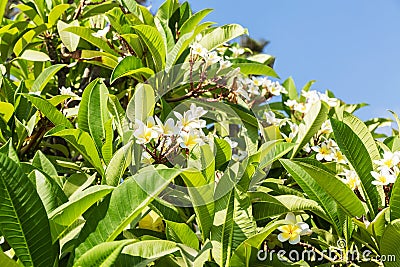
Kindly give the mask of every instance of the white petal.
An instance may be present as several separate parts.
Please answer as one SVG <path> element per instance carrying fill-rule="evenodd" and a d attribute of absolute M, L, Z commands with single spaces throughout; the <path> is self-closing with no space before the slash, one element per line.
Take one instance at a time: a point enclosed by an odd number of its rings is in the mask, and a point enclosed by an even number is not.
<path fill-rule="evenodd" d="M 290 238 L 285 238 L 282 233 L 278 235 L 278 239 L 280 242 L 284 242 L 288 240 Z"/>
<path fill-rule="evenodd" d="M 293 224 L 296 224 L 297 222 L 295 215 L 291 212 L 290 212 L 286 215 L 285 220 Z"/>
<path fill-rule="evenodd" d="M 297 235 L 295 239 L 291 240 L 289 238 L 289 243 L 293 245 L 294 245 L 300 242 L 300 235 Z"/>

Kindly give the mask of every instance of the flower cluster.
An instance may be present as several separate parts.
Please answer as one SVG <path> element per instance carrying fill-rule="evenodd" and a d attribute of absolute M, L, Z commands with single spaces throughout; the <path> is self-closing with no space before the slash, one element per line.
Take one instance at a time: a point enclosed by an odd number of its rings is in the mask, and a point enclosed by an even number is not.
<path fill-rule="evenodd" d="M 374 160 L 374 162 L 378 167 L 377 166 L 377 171 L 371 171 L 371 175 L 376 179 L 372 182 L 372 184 L 385 186 L 394 183 L 400 171 L 398 166 L 400 162 L 400 151 L 392 152 L 388 151 L 384 151 L 383 158 L 379 160 Z"/>
<path fill-rule="evenodd" d="M 292 213 L 291 212 L 286 215 L 285 220 L 287 224 L 278 228 L 278 230 L 282 232 L 278 235 L 278 240 L 281 242 L 289 241 L 290 244 L 296 244 L 300 242 L 300 236 L 305 235 L 309 235 L 312 233 L 307 223 L 301 221 L 297 221 L 296 216 Z"/>
<path fill-rule="evenodd" d="M 311 147 L 311 149 L 317 153 L 316 155 L 316 159 L 320 161 L 324 160 L 330 162 L 330 161 L 334 161 L 338 163 L 346 164 L 347 162 L 346 158 L 345 157 L 340 150 L 336 143 L 333 139 L 329 139 L 316 146 Z"/>
<path fill-rule="evenodd" d="M 200 118 L 207 113 L 202 107 L 198 107 L 194 104 L 191 104 L 190 109 L 181 114 L 177 112 L 173 112 L 177 120 L 169 118 L 164 123 L 156 116 L 147 118 L 146 123 L 139 120 L 135 120 L 134 132 L 133 134 L 136 139 L 136 143 L 141 145 L 146 150 L 142 155 L 142 163 L 151 164 L 154 160 L 162 162 L 166 157 L 180 148 L 184 149 L 188 152 L 198 145 L 199 146 L 203 145 L 207 139 L 202 129 L 206 127 L 206 121 Z"/>
<path fill-rule="evenodd" d="M 345 177 L 340 179 L 354 191 L 355 190 L 359 187 L 361 182 L 357 174 L 354 170 L 348 170 L 346 169 L 341 173 L 338 175 L 343 176 Z"/>
<path fill-rule="evenodd" d="M 301 96 L 304 98 L 304 101 L 290 100 L 285 101 L 284 104 L 290 108 L 291 110 L 299 112 L 303 114 L 307 113 L 313 104 L 319 101 L 321 101 L 327 103 L 330 107 L 334 107 L 338 105 L 338 99 L 329 97 L 327 92 L 324 94 L 315 90 L 307 91 L 302 90 Z"/>

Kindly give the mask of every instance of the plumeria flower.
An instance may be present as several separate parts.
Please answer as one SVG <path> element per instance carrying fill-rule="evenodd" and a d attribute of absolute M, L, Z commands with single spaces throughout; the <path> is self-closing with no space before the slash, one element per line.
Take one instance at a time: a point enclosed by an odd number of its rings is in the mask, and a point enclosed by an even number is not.
<path fill-rule="evenodd" d="M 320 134 L 329 134 L 333 132 L 332 127 L 330 121 L 331 120 L 326 120 L 322 125 L 320 130 L 319 133 Z"/>
<path fill-rule="evenodd" d="M 66 95 L 71 97 L 71 99 L 76 100 L 80 100 L 81 98 L 76 94 L 72 92 L 71 87 L 65 88 L 67 87 L 62 86 L 59 91 L 60 91 L 61 96 L 62 95 Z M 40 96 L 40 91 L 39 94 Z"/>
<path fill-rule="evenodd" d="M 298 103 L 293 106 L 293 108 L 294 110 L 304 114 L 308 112 L 310 108 L 310 104 L 308 103 Z"/>
<path fill-rule="evenodd" d="M 209 51 L 200 44 L 198 43 L 194 43 L 189 47 L 191 47 L 193 55 L 198 55 L 204 58 L 205 57 L 207 56 L 208 52 Z"/>
<path fill-rule="evenodd" d="M 320 99 L 318 92 L 314 90 L 308 91 L 306 91 L 302 90 L 301 95 L 305 97 L 308 103 L 315 103 L 319 101 Z"/>
<path fill-rule="evenodd" d="M 312 151 L 311 147 L 309 143 L 307 143 L 303 148 L 303 149 L 306 153 L 310 153 Z"/>
<path fill-rule="evenodd" d="M 336 149 L 333 154 L 333 160 L 337 162 L 337 163 L 346 164 L 347 162 L 347 161 L 345 157 L 340 150 Z"/>
<path fill-rule="evenodd" d="M 319 99 L 324 102 L 328 104 L 330 107 L 334 107 L 337 106 L 338 102 L 338 99 L 334 98 L 330 98 L 325 92 L 325 94 L 319 93 Z"/>
<path fill-rule="evenodd" d="M 288 93 L 284 87 L 282 86 L 277 82 L 273 82 L 269 88 L 269 91 L 272 95 L 277 96 L 281 94 L 286 94 Z"/>
<path fill-rule="evenodd" d="M 342 175 L 346 177 L 341 179 L 341 180 L 353 190 L 357 189 L 357 187 L 359 187 L 361 182 L 357 174 L 354 170 L 349 170 L 345 169 L 344 172 L 343 172 L 338 175 Z"/>
<path fill-rule="evenodd" d="M 167 119 L 164 125 L 158 117 L 155 117 L 155 119 L 157 123 L 157 125 L 160 130 L 161 134 L 166 135 L 164 136 L 169 136 L 173 135 L 178 134 L 179 130 L 175 125 L 175 123 L 173 119 L 171 118 Z"/>
<path fill-rule="evenodd" d="M 154 139 L 158 138 L 159 134 L 157 131 L 152 128 L 146 127 L 148 126 L 141 121 L 140 120 L 136 120 L 135 127 L 136 129 L 133 134 L 136 138 L 136 143 L 141 144 L 145 144 L 149 143 L 152 139 Z"/>
<path fill-rule="evenodd" d="M 202 144 L 203 146 L 204 142 L 202 138 L 200 137 L 202 134 L 202 132 L 197 130 L 191 129 L 191 130 L 187 132 L 183 131 L 180 134 L 180 138 L 179 136 L 178 141 L 180 145 L 182 148 L 186 148 L 190 150 L 194 148 L 197 145 L 201 146 Z"/>
<path fill-rule="evenodd" d="M 284 102 L 285 105 L 292 109 L 296 104 L 297 104 L 299 103 L 295 100 L 288 100 Z"/>
<path fill-rule="evenodd" d="M 333 150 L 329 147 L 328 147 L 326 143 L 322 143 L 321 146 L 313 146 L 312 149 L 313 150 L 316 152 L 317 152 L 316 159 L 320 161 L 322 160 L 331 161 L 333 160 Z"/>
<path fill-rule="evenodd" d="M 208 112 L 202 107 L 197 107 L 193 102 L 190 106 L 190 107 L 189 111 L 191 112 L 191 116 L 195 118 L 199 118 L 205 115 Z"/>
<path fill-rule="evenodd" d="M 203 37 L 201 33 L 200 33 L 196 35 L 195 40 L 198 44 L 202 39 Z"/>
<path fill-rule="evenodd" d="M 296 134 L 292 132 L 288 134 L 290 135 L 287 136 L 283 133 L 281 133 L 282 136 L 287 143 L 292 143 L 294 138 L 296 137 Z"/>
<path fill-rule="evenodd" d="M 246 51 L 242 48 L 234 47 L 232 47 L 231 46 L 230 51 L 232 51 L 232 57 L 235 58 L 236 58 L 243 54 Z"/>
<path fill-rule="evenodd" d="M 328 148 L 333 149 L 333 150 L 338 149 L 338 145 L 337 144 L 333 139 L 329 139 L 325 141 L 326 144 Z"/>
<path fill-rule="evenodd" d="M 284 119 L 280 119 L 276 118 L 276 116 L 274 112 L 270 111 L 266 112 L 264 112 L 264 117 L 265 115 L 266 121 L 270 124 L 275 125 L 279 125 L 283 120 Z"/>
<path fill-rule="evenodd" d="M 383 155 L 383 159 L 379 160 L 374 160 L 374 163 L 380 166 L 379 170 L 380 169 L 385 168 L 392 168 L 400 162 L 400 158 L 398 155 L 398 153 L 393 153 L 389 151 L 385 151 Z"/>
<path fill-rule="evenodd" d="M 278 235 L 278 240 L 281 242 L 289 241 L 290 244 L 294 245 L 300 242 L 300 236 L 304 235 L 308 235 L 311 234 L 311 231 L 308 224 L 303 222 L 299 222 L 296 220 L 296 216 L 292 213 L 291 212 L 286 215 L 285 220 L 288 224 L 278 227 L 278 230 L 282 232 Z"/>
<path fill-rule="evenodd" d="M 258 86 L 256 86 L 253 82 L 252 84 L 248 84 L 248 90 L 247 90 L 249 94 L 254 95 L 260 95 L 260 91 Z"/>
<path fill-rule="evenodd" d="M 220 65 L 219 71 L 229 68 L 233 65 L 232 64 L 229 60 L 224 60 L 222 59 L 219 61 Z"/>
<path fill-rule="evenodd" d="M 221 60 L 221 58 L 216 51 L 214 51 L 209 53 L 204 57 L 204 58 L 206 62 L 206 69 L 209 65 L 210 66 L 217 63 Z"/>
<path fill-rule="evenodd" d="M 252 82 L 253 80 L 254 85 L 259 87 L 263 85 L 264 81 L 268 79 L 264 77 L 252 77 Z"/>
<path fill-rule="evenodd" d="M 374 171 L 371 171 L 371 175 L 375 178 L 375 181 L 372 181 L 372 184 L 377 185 L 387 185 L 396 181 L 396 176 L 395 176 L 387 169 L 382 169 L 379 173 Z"/>

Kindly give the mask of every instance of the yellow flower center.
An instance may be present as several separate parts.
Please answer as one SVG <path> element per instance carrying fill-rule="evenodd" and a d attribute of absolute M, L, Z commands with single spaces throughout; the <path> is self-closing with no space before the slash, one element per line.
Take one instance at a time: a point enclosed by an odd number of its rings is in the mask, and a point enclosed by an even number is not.
<path fill-rule="evenodd" d="M 389 168 L 391 168 L 393 165 L 393 160 L 391 159 L 387 159 L 389 160 L 386 160 L 382 163 L 385 165 Z"/>
<path fill-rule="evenodd" d="M 323 155 L 328 155 L 332 152 L 326 147 L 324 146 L 320 148 L 319 153 Z"/>
<path fill-rule="evenodd" d="M 383 183 L 383 184 L 387 183 L 387 179 L 384 175 L 380 175 L 379 177 L 379 181 Z"/>

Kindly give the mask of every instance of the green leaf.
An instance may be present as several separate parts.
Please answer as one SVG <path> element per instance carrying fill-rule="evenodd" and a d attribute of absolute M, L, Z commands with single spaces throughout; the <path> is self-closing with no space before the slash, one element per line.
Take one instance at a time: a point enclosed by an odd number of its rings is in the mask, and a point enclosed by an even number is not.
<path fill-rule="evenodd" d="M 232 149 L 230 145 L 226 140 L 219 138 L 214 137 L 214 144 L 216 148 L 215 163 L 217 169 L 222 165 L 228 161 L 231 160 L 232 154 Z"/>
<path fill-rule="evenodd" d="M 370 173 L 373 169 L 373 165 L 369 150 L 366 148 L 371 146 L 371 141 L 366 140 L 365 138 L 367 130 L 360 127 L 355 133 L 350 126 L 343 122 L 331 118 L 331 123 L 333 131 L 334 131 L 335 139 L 340 149 L 346 157 L 351 165 L 357 173 L 361 181 L 360 189 L 364 192 L 364 197 L 370 213 L 370 217 L 374 218 L 377 210 L 381 205 L 381 200 L 376 186 L 371 183 L 375 180 Z"/>
<path fill-rule="evenodd" d="M 94 142 L 92 138 L 91 138 L 89 134 L 79 129 L 65 129 L 67 130 L 62 130 L 51 134 L 52 136 L 56 136 L 64 138 L 67 141 L 95 168 L 100 174 L 102 176 L 104 176 L 104 169 Z"/>
<path fill-rule="evenodd" d="M 19 58 L 30 61 L 34 61 L 41 62 L 51 61 L 50 57 L 46 54 L 42 52 L 34 50 L 32 50 L 26 49 L 19 57 Z"/>
<path fill-rule="evenodd" d="M 392 261 L 387 260 L 385 263 L 385 266 L 390 267 L 397 267 L 398 265 L 398 260 L 400 257 L 400 246 L 398 245 L 398 241 L 400 238 L 400 220 L 398 219 L 394 221 L 393 221 L 387 226 L 385 231 L 381 239 L 380 246 L 380 251 L 381 255 L 385 255 L 387 257 L 392 257 Z"/>
<path fill-rule="evenodd" d="M 80 26 L 79 27 L 75 26 L 74 26 L 63 29 L 63 32 L 69 32 L 75 34 L 79 36 L 83 39 L 100 49 L 108 53 L 118 56 L 117 52 L 116 52 L 111 48 L 109 46 L 103 39 L 96 37 L 93 35 L 95 32 L 88 28 Z"/>
<path fill-rule="evenodd" d="M 54 26 L 59 18 L 70 6 L 69 4 L 58 4 L 60 5 L 56 5 L 50 12 L 48 16 L 48 27 L 50 28 Z M 70 51 L 72 52 L 71 49 Z"/>
<path fill-rule="evenodd" d="M 36 95 L 30 94 L 23 94 L 23 96 L 29 100 L 34 106 L 56 126 L 62 126 L 68 128 L 73 128 L 73 126 L 69 120 L 57 109 L 47 100 L 40 97 Z"/>
<path fill-rule="evenodd" d="M 268 236 L 281 225 L 286 223 L 283 221 L 273 221 L 266 226 L 258 233 L 253 235 L 247 239 L 242 242 L 236 249 L 233 254 L 230 261 L 229 266 L 236 267 L 247 266 L 251 266 L 249 261 L 250 259 L 249 255 L 252 253 L 257 254 L 263 243 Z"/>
<path fill-rule="evenodd" d="M 148 25 L 138 25 L 134 27 L 136 33 L 143 41 L 145 43 L 151 54 L 155 64 L 155 71 L 157 72 L 162 71 L 165 65 L 166 53 L 164 43 L 161 35 L 156 28 Z"/>
<path fill-rule="evenodd" d="M 0 117 L 7 123 L 10 119 L 12 116 L 14 112 L 14 106 L 12 104 L 5 102 L 0 102 Z"/>
<path fill-rule="evenodd" d="M 108 98 L 108 90 L 104 83 L 97 79 L 87 86 L 82 96 L 80 107 L 78 113 L 78 127 L 83 130 L 91 134 L 96 145 L 98 151 L 100 152 L 103 145 L 103 140 L 105 140 L 105 130 L 104 125 L 109 119 L 108 106 L 107 108 Z"/>
<path fill-rule="evenodd" d="M 0 152 L 0 229 L 6 240 L 14 250 L 19 260 L 26 266 L 53 266 L 57 255 L 56 246 L 52 246 L 51 239 L 50 227 L 47 217 L 46 211 L 34 187 L 27 177 L 16 163 Z"/>
<path fill-rule="evenodd" d="M 112 118 L 105 122 L 104 126 L 105 136 L 105 140 L 103 145 L 101 149 L 102 155 L 105 162 L 108 165 L 113 155 L 113 143 L 114 135 L 113 124 L 113 120 Z"/>
<path fill-rule="evenodd" d="M 55 74 L 64 67 L 67 65 L 65 64 L 55 64 L 43 70 L 43 72 L 37 77 L 32 86 L 30 91 L 33 92 L 41 92 L 52 78 L 54 78 Z"/>
<path fill-rule="evenodd" d="M 5 254 L 0 247 L 0 266 L 15 267 L 20 267 L 20 265 L 15 261 Z M 6 1 L 3 2 L 7 3 Z"/>
<path fill-rule="evenodd" d="M 298 94 L 294 81 L 292 77 L 289 77 L 287 80 L 286 79 L 282 85 L 288 92 L 289 99 L 293 100 L 297 100 L 298 96 Z"/>
<path fill-rule="evenodd" d="M 86 190 L 77 192 L 71 196 L 69 201 L 61 205 L 52 211 L 49 215 L 52 224 L 54 237 L 53 239 L 58 239 L 68 227 L 72 225 L 80 216 L 94 204 L 114 190 L 114 188 L 109 186 L 101 185 L 97 185 L 91 187 Z"/>
<path fill-rule="evenodd" d="M 154 90 L 150 85 L 146 84 L 138 84 L 135 89 L 135 93 L 133 97 L 129 103 L 127 108 L 126 115 L 129 119 L 129 120 L 133 122 L 137 119 L 137 120 L 146 121 L 149 116 L 152 116 L 155 106 L 155 94 Z"/>
<path fill-rule="evenodd" d="M 176 62 L 182 54 L 188 47 L 190 43 L 190 41 L 194 38 L 192 33 L 188 33 L 183 35 L 182 35 L 177 42 L 169 52 L 167 55 L 166 62 L 166 67 L 164 68 L 168 69 L 172 67 Z"/>
<path fill-rule="evenodd" d="M 73 266 L 80 267 L 78 266 L 93 267 L 100 267 L 113 266 L 118 257 L 125 246 L 135 241 L 131 240 L 123 240 L 119 241 L 108 242 L 97 245 L 88 251 L 84 254 L 77 260 Z"/>
<path fill-rule="evenodd" d="M 247 29 L 243 28 L 241 25 L 235 24 L 228 24 L 230 25 L 226 25 L 212 29 L 211 31 L 204 36 L 200 42 L 200 44 L 204 47 L 209 50 L 212 50 L 227 42 L 240 36 L 248 33 Z"/>
<path fill-rule="evenodd" d="M 75 52 L 77 48 L 79 43 L 80 37 L 77 35 L 70 32 L 64 30 L 72 26 L 78 26 L 79 28 L 79 21 L 75 20 L 68 24 L 60 20 L 57 23 L 57 29 L 60 36 L 62 42 L 69 51 L 70 52 Z"/>
<path fill-rule="evenodd" d="M 297 137 L 295 141 L 297 145 L 294 147 L 292 155 L 291 153 L 291 158 L 294 158 L 297 154 L 310 140 L 318 131 L 321 127 L 323 123 L 327 120 L 327 117 L 329 110 L 328 106 L 324 103 L 319 101 L 312 105 L 310 109 L 306 114 L 304 118 L 304 122 L 299 125 L 299 131 Z"/>
<path fill-rule="evenodd" d="M 134 56 L 127 56 L 129 57 L 125 57 L 121 62 L 120 61 L 113 71 L 111 75 L 111 81 L 109 82 L 113 83 L 119 78 L 132 75 L 139 78 L 139 80 L 145 81 L 153 75 L 154 75 L 154 71 L 146 67 L 144 67 L 142 61 L 138 58 Z"/>
<path fill-rule="evenodd" d="M 389 206 L 390 208 L 390 217 L 391 221 L 393 221 L 397 219 L 400 219 L 400 179 L 396 179 L 396 182 L 395 182 L 391 193 Z"/>
<path fill-rule="evenodd" d="M 17 153 L 14 148 L 12 143 L 12 139 L 10 139 L 1 147 L 0 148 L 0 153 L 2 153 L 18 164 L 20 163 L 20 161 Z"/>
<path fill-rule="evenodd" d="M 240 188 L 240 186 L 234 186 L 234 183 L 237 178 L 239 173 L 243 172 L 243 166 L 239 163 L 235 163 L 224 174 L 217 185 L 215 192 L 215 211 L 214 222 L 211 231 L 211 241 L 213 245 L 212 253 L 213 257 L 220 266 L 224 266 L 230 259 L 234 250 L 245 240 L 256 233 L 256 226 L 255 221 L 252 215 L 252 206 L 246 191 Z M 231 190 L 227 190 L 227 188 L 232 188 Z"/>
<path fill-rule="evenodd" d="M 176 169 L 161 168 L 155 169 L 152 165 L 143 169 L 138 173 L 125 181 L 112 192 L 111 197 L 102 202 L 93 212 L 91 216 L 83 228 L 78 238 L 78 245 L 75 250 L 76 260 L 87 251 L 96 245 L 105 242 L 113 241 L 123 230 L 127 226 L 136 218 L 141 215 L 142 210 L 146 208 L 149 203 L 161 192 L 165 189 L 174 178 L 181 172 Z"/>
<path fill-rule="evenodd" d="M 132 161 L 132 146 L 133 144 L 131 140 L 130 142 L 122 147 L 115 153 L 108 166 L 105 173 L 106 183 L 109 185 L 113 186 L 117 186 L 120 182 L 120 181 L 124 174 L 126 169 L 129 167 Z"/>
<path fill-rule="evenodd" d="M 2 25 L 3 16 L 7 5 L 8 3 L 8 1 L 1 1 L 0 4 L 0 25 Z"/>
<path fill-rule="evenodd" d="M 182 37 L 185 34 L 192 32 L 198 25 L 209 13 L 213 11 L 213 9 L 205 9 L 196 13 L 190 17 L 188 18 L 190 19 L 186 20 L 179 30 L 179 31 Z"/>
<path fill-rule="evenodd" d="M 275 70 L 268 66 L 267 65 L 254 62 L 255 63 L 235 63 L 231 66 L 234 68 L 240 68 L 240 70 L 243 74 L 248 75 L 262 75 L 271 77 L 280 78 L 279 77 L 275 71 Z"/>
<path fill-rule="evenodd" d="M 166 233 L 168 240 L 174 241 L 175 242 L 184 244 L 194 249 L 198 250 L 199 248 L 199 242 L 198 238 L 191 228 L 186 224 L 184 223 L 180 223 L 169 221 L 165 221 L 166 223 Z"/>

